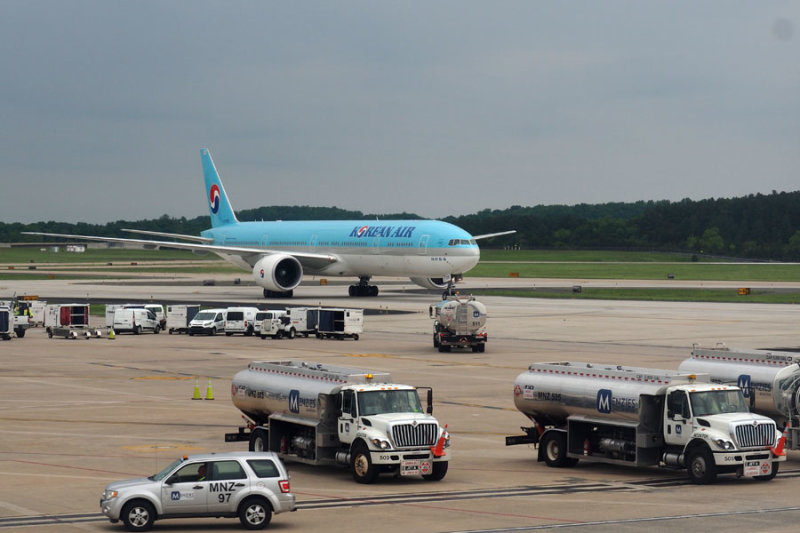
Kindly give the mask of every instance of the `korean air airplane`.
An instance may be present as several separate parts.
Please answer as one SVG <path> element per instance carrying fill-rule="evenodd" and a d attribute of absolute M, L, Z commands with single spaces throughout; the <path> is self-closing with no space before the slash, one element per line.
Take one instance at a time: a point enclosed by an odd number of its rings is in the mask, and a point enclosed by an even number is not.
<path fill-rule="evenodd" d="M 29 234 L 118 243 L 213 252 L 235 265 L 251 271 L 257 285 L 263 288 L 264 296 L 268 298 L 291 296 L 305 274 L 322 276 L 357 277 L 359 282 L 349 287 L 349 296 L 378 296 L 378 287 L 368 284 L 373 276 L 402 276 L 425 288 L 449 290 L 462 275 L 478 263 L 480 253 L 477 240 L 516 232 L 512 231 L 475 236 L 449 223 L 433 220 L 384 220 L 239 222 L 208 150 L 204 148 L 201 152 L 206 194 L 212 227 L 196 236 L 136 230 L 126 230 L 134 233 L 180 240 L 185 242 L 25 232 Z"/>

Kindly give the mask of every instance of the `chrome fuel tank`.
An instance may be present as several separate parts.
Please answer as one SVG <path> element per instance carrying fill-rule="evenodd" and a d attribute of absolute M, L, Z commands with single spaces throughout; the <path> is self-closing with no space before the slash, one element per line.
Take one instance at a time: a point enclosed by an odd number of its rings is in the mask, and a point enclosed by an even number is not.
<path fill-rule="evenodd" d="M 321 405 L 320 395 L 328 395 L 337 394 L 343 385 L 363 383 L 385 383 L 391 381 L 390 374 L 382 372 L 371 372 L 367 370 L 305 361 L 255 361 L 234 376 L 231 389 L 232 401 L 235 406 L 259 424 L 263 424 L 272 413 L 280 413 L 308 419 L 319 420 L 331 414 L 322 412 L 326 405 Z"/>
<path fill-rule="evenodd" d="M 713 382 L 739 385 L 749 403 L 751 411 L 767 416 L 784 419 L 798 416 L 800 412 L 800 354 L 791 352 L 723 348 L 708 349 L 695 348 L 690 357 L 680 364 L 679 371 L 686 372 L 700 372 L 709 374 Z"/>
<path fill-rule="evenodd" d="M 528 370 L 517 377 L 514 384 L 514 404 L 519 411 L 543 425 L 564 425 L 568 416 L 579 415 L 635 421 L 640 419 L 640 395 L 663 395 L 669 386 L 693 382 L 688 376 L 675 371 L 578 362 L 532 363 Z"/>

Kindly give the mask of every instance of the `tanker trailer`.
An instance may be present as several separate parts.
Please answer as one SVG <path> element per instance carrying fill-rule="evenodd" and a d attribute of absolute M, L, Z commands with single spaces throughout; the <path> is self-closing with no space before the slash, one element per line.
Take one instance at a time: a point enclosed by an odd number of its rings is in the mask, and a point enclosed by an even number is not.
<path fill-rule="evenodd" d="M 709 374 L 712 382 L 730 384 L 735 384 L 740 387 L 751 411 L 772 418 L 780 428 L 785 428 L 786 447 L 793 450 L 800 449 L 800 354 L 791 352 L 739 349 L 731 349 L 723 346 L 711 349 L 693 348 L 691 356 L 680 364 L 679 371 L 686 372 L 701 372 Z"/>
<path fill-rule="evenodd" d="M 249 451 L 273 451 L 285 458 L 308 464 L 335 464 L 348 465 L 355 481 L 371 484 L 382 471 L 403 475 L 420 475 L 427 480 L 438 481 L 445 477 L 448 466 L 449 433 L 432 415 L 432 388 L 391 383 L 391 374 L 348 367 L 301 361 L 253 362 L 234 376 L 231 391 L 233 404 L 246 416 L 247 426 L 225 436 L 226 442 L 249 441 Z M 424 412 L 417 392 L 418 388 L 427 389 L 427 408 Z"/>
<path fill-rule="evenodd" d="M 690 481 L 700 484 L 714 482 L 718 473 L 732 473 L 761 480 L 770 480 L 777 474 L 779 462 L 786 459 L 780 433 L 772 419 L 749 412 L 739 387 L 711 384 L 707 375 L 684 374 L 674 371 L 577 362 L 532 363 L 528 370 L 517 377 L 514 386 L 514 405 L 534 423 L 534 427 L 522 427 L 526 434 L 506 437 L 506 445 L 525 444 L 538 445 L 538 460 L 552 467 L 574 466 L 580 460 L 635 466 L 657 466 L 687 469 Z"/>
<path fill-rule="evenodd" d="M 485 306 L 473 297 L 450 296 L 438 303 L 429 307 L 430 318 L 434 319 L 433 334 L 433 346 L 441 352 L 449 352 L 454 347 L 471 348 L 473 352 L 484 352 L 488 338 L 485 329 L 487 315 Z"/>

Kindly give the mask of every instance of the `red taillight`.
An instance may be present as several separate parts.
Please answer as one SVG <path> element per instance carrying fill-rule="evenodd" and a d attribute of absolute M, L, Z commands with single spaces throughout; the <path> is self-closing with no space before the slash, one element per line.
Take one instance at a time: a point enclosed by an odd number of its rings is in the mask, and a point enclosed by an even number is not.
<path fill-rule="evenodd" d="M 289 480 L 280 480 L 279 482 L 279 486 L 282 493 L 289 493 L 290 491 L 290 484 Z"/>

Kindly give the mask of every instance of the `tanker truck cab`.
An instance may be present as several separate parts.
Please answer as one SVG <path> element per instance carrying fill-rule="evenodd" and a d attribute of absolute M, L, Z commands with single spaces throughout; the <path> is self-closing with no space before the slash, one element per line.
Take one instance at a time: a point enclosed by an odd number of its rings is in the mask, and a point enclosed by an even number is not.
<path fill-rule="evenodd" d="M 344 367 L 293 361 L 273 362 L 254 362 L 234 377 L 232 386 L 233 402 L 252 422 L 235 433 L 226 434 L 226 442 L 248 440 L 252 451 L 268 450 L 277 452 L 282 457 L 309 464 L 338 464 L 348 466 L 354 480 L 360 483 L 373 483 L 381 472 L 400 476 L 420 475 L 427 480 L 438 481 L 445 477 L 450 456 L 448 431 L 432 415 L 432 391 L 428 389 L 427 408 L 423 408 L 416 386 L 392 383 L 390 374 Z"/>
<path fill-rule="evenodd" d="M 750 412 L 739 387 L 711 384 L 707 375 L 681 374 L 674 371 L 568 362 L 564 363 L 536 363 L 516 379 L 514 391 L 516 407 L 536 425 L 525 429 L 527 435 L 506 437 L 506 444 L 539 443 L 539 460 L 553 467 L 573 466 L 580 460 L 635 466 L 656 466 L 686 469 L 691 482 L 702 484 L 713 482 L 718 473 L 731 473 L 764 481 L 772 479 L 777 474 L 779 462 L 787 460 L 783 448 L 784 440 L 771 419 Z"/>

